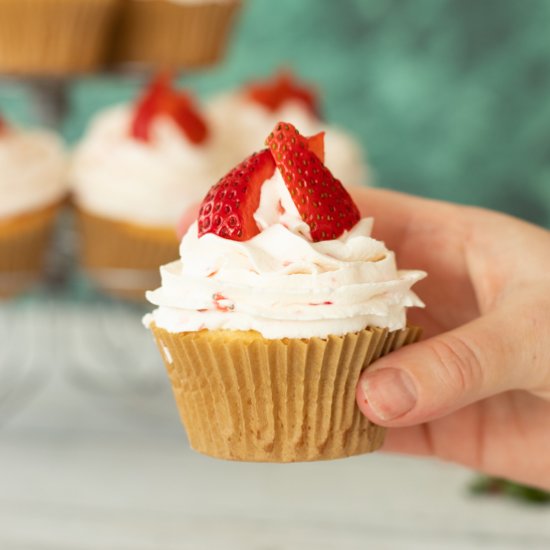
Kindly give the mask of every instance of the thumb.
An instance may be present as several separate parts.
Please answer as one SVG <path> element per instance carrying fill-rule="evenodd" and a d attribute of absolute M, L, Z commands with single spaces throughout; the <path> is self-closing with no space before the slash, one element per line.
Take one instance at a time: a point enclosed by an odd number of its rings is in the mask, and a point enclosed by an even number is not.
<path fill-rule="evenodd" d="M 513 317 L 507 312 L 494 312 L 456 329 L 425 341 L 405 347 L 378 360 L 362 374 L 357 389 L 357 401 L 360 409 L 371 420 L 382 425 L 393 426 L 406 426 L 425 422 L 445 415 L 468 404 L 498 393 L 512 389 L 535 389 L 541 377 L 532 358 L 535 342 L 526 341 L 529 335 L 516 335 L 516 324 L 509 322 Z"/>

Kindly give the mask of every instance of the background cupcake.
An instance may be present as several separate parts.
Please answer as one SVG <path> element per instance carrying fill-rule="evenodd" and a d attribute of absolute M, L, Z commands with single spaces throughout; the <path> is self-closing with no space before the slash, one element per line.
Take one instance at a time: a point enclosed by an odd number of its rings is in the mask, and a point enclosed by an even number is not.
<path fill-rule="evenodd" d="M 105 60 L 110 34 L 121 0 L 0 0 L 0 72 L 44 75 L 86 72 L 98 68 Z"/>
<path fill-rule="evenodd" d="M 57 213 L 66 193 L 66 160 L 64 148 L 60 139 L 53 133 L 42 130 L 23 130 L 10 125 L 0 117 L 0 296 L 8 296 L 19 292 L 29 286 L 39 278 L 44 265 L 45 254 L 49 243 Z"/>
<path fill-rule="evenodd" d="M 371 237 L 372 219 L 362 219 L 350 196 L 324 165 L 316 142 L 300 136 L 292 126 L 281 122 L 268 139 L 270 150 L 265 149 L 242 162 L 210 190 L 201 206 L 198 221 L 190 227 L 180 246 L 181 260 L 162 267 L 162 286 L 147 296 L 158 307 L 145 322 L 152 329 L 169 374 L 180 413 L 193 448 L 211 456 L 234 460 L 284 462 L 336 459 L 377 450 L 383 442 L 384 430 L 368 421 L 355 404 L 355 389 L 362 370 L 378 357 L 419 338 L 419 330 L 406 327 L 406 307 L 423 305 L 410 287 L 426 275 L 421 271 L 397 271 L 394 253 Z"/>
<path fill-rule="evenodd" d="M 228 170 L 261 144 L 266 136 L 280 119 L 298 126 L 305 135 L 312 135 L 326 129 L 325 144 L 325 162 L 334 174 L 346 185 L 359 185 L 368 183 L 369 175 L 361 146 L 353 137 L 341 129 L 322 122 L 319 98 L 314 88 L 298 81 L 289 71 L 280 71 L 269 80 L 250 82 L 239 90 L 227 92 L 213 97 L 208 103 L 207 108 L 225 156 L 225 168 Z M 235 132 L 240 132 L 239 140 L 234 139 Z"/>
<path fill-rule="evenodd" d="M 177 257 L 176 223 L 187 206 L 199 200 L 210 184 L 212 177 L 212 151 L 209 129 L 193 100 L 186 92 L 173 90 L 166 75 L 160 75 L 135 105 L 119 105 L 102 112 L 93 120 L 87 133 L 75 150 L 71 171 L 72 188 L 81 224 L 81 254 L 84 267 L 102 288 L 116 294 L 143 298 L 145 290 L 157 284 L 157 265 Z"/>
<path fill-rule="evenodd" d="M 164 67 L 177 68 L 201 66 L 211 64 L 219 60 L 224 51 L 234 18 L 240 6 L 239 0 L 127 0 L 124 6 L 114 46 L 114 61 L 124 63 L 144 63 Z"/>

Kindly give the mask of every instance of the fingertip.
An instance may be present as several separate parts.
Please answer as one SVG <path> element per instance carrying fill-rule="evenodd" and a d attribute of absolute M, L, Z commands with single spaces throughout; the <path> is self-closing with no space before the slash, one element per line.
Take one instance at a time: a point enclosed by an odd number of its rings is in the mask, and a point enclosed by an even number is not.
<path fill-rule="evenodd" d="M 368 400 L 363 386 L 362 377 L 361 377 L 356 387 L 356 399 L 357 405 L 363 415 L 367 417 L 369 420 L 376 421 L 376 418 L 372 410 L 370 409 Z"/>
<path fill-rule="evenodd" d="M 402 369 L 393 367 L 385 367 L 373 371 L 367 370 L 362 374 L 357 387 L 357 401 L 361 411 L 372 421 L 386 425 L 402 418 L 414 409 L 418 400 L 418 391 L 415 383 L 409 373 Z"/>

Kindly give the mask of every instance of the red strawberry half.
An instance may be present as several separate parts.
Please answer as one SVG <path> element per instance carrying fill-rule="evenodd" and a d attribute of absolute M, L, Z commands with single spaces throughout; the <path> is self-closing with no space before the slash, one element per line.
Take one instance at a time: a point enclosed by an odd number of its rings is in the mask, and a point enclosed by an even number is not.
<path fill-rule="evenodd" d="M 208 137 L 208 130 L 205 122 L 196 107 L 190 95 L 180 90 L 178 93 L 173 95 L 170 102 L 166 107 L 166 111 L 184 132 L 192 143 L 199 144 L 203 142 Z"/>
<path fill-rule="evenodd" d="M 321 162 L 324 162 L 324 140 L 325 132 L 320 132 L 310 137 L 302 136 L 293 125 L 285 123 L 280 123 L 277 125 L 278 131 L 277 137 L 282 144 L 281 146 L 284 150 L 297 145 L 310 150 L 318 157 Z M 269 145 L 268 140 L 269 142 L 270 136 L 266 141 L 266 145 Z"/>
<path fill-rule="evenodd" d="M 201 205 L 198 218 L 198 232 L 199 238 L 208 233 L 212 233 L 225 238 L 238 241 L 245 241 L 258 234 L 259 230 L 253 216 L 259 205 L 261 188 L 264 181 L 272 177 L 275 170 L 275 163 L 269 150 L 265 149 L 260 152 L 253 154 L 232 170 L 215 185 L 211 188 Z"/>
<path fill-rule="evenodd" d="M 199 113 L 190 95 L 182 91 L 178 91 L 172 88 L 170 77 L 167 73 L 159 73 L 151 83 L 143 96 L 138 102 L 135 110 L 130 132 L 135 139 L 147 142 L 150 141 L 150 133 L 152 125 L 157 116 L 168 116 L 173 120 L 192 143 L 199 144 L 207 138 L 208 130 L 205 122 Z"/>
<path fill-rule="evenodd" d="M 360 219 L 359 211 L 349 194 L 342 185 L 325 166 L 315 153 L 308 148 L 307 140 L 290 124 L 282 122 L 278 124 L 265 141 L 271 151 L 277 167 L 280 171 L 293 200 L 303 220 L 309 225 L 313 241 L 317 241 L 338 238 L 344 231 L 352 228 Z"/>
<path fill-rule="evenodd" d="M 325 156 L 325 149 L 324 140 L 325 132 L 320 132 L 312 136 L 305 138 L 307 141 L 307 148 L 311 151 L 318 157 L 321 162 L 324 162 Z"/>
<path fill-rule="evenodd" d="M 272 112 L 277 111 L 286 101 L 293 100 L 297 100 L 303 103 L 314 116 L 318 116 L 319 111 L 317 99 L 315 91 L 310 87 L 300 83 L 295 79 L 290 71 L 281 70 L 277 75 L 270 80 L 259 82 L 255 82 L 248 84 L 245 92 L 250 99 L 262 105 Z"/>
<path fill-rule="evenodd" d="M 170 79 L 168 74 L 164 73 L 159 73 L 156 78 L 152 81 L 142 97 L 138 102 L 135 109 L 130 132 L 133 138 L 143 141 L 149 141 L 150 137 L 150 128 L 155 118 L 160 114 L 163 98 L 170 93 Z"/>

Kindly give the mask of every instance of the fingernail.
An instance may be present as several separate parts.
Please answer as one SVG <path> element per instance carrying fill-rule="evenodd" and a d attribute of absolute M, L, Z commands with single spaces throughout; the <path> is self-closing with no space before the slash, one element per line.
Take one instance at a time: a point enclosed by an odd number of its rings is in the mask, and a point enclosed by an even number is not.
<path fill-rule="evenodd" d="M 365 399 L 372 410 L 380 419 L 386 421 L 395 419 L 407 413 L 413 409 L 417 401 L 417 394 L 415 386 L 412 379 L 409 374 L 400 369 L 390 368 L 384 368 L 365 375 L 362 380 L 361 384 Z"/>

